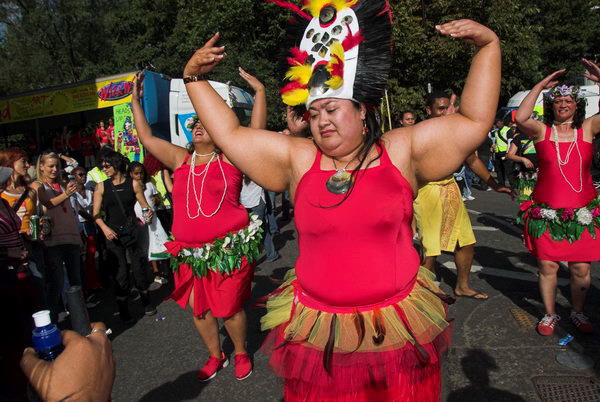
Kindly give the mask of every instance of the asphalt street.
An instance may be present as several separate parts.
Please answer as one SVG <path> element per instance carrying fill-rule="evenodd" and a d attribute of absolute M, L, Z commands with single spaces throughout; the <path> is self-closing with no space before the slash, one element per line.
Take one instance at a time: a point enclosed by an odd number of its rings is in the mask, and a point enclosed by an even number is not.
<path fill-rule="evenodd" d="M 555 395 L 556 400 L 600 400 L 599 376 L 600 364 L 590 369 L 574 369 L 558 363 L 557 356 L 572 350 L 600 361 L 600 339 L 597 334 L 580 336 L 568 321 L 569 306 L 568 269 L 561 269 L 558 295 L 559 313 L 564 317 L 554 335 L 549 337 L 540 337 L 533 327 L 543 312 L 537 289 L 535 261 L 522 244 L 521 229 L 513 221 L 519 206 L 506 195 L 474 190 L 475 200 L 466 202 L 477 240 L 475 259 L 471 282 L 474 289 L 487 293 L 490 297 L 487 301 L 459 298 L 450 309 L 454 329 L 452 348 L 444 357 L 442 401 L 528 401 L 553 400 L 547 395 Z M 211 382 L 203 383 L 196 381 L 196 373 L 208 356 L 193 325 L 190 312 L 182 309 L 172 301 L 163 301 L 172 288 L 170 283 L 152 293 L 158 304 L 158 315 L 150 317 L 144 317 L 139 301 L 130 302 L 139 319 L 134 325 L 124 326 L 115 315 L 116 305 L 113 298 L 106 294 L 104 302 L 91 312 L 92 318 L 104 320 L 114 331 L 112 336 L 114 355 L 117 361 L 117 377 L 113 391 L 113 400 L 117 402 L 134 401 L 158 402 L 167 401 L 281 401 L 283 394 L 282 382 L 269 371 L 266 358 L 259 350 L 264 333 L 260 332 L 259 318 L 265 311 L 248 306 L 248 345 L 254 361 L 254 373 L 243 382 L 235 379 L 233 365 L 223 370 Z M 271 263 L 259 262 L 253 284 L 253 297 L 260 297 L 277 287 L 269 277 L 280 277 L 293 266 L 298 254 L 296 234 L 292 221 L 281 225 L 280 233 L 275 240 L 281 258 Z M 593 263 L 593 285 L 588 297 L 587 312 L 600 333 L 600 272 L 598 263 Z M 452 255 L 442 255 L 438 260 L 438 274 L 442 282 L 442 288 L 451 295 L 456 276 Z M 557 345 L 558 340 L 569 332 L 576 338 L 566 347 Z M 231 344 L 222 330 L 223 347 L 226 353 L 232 350 Z"/>

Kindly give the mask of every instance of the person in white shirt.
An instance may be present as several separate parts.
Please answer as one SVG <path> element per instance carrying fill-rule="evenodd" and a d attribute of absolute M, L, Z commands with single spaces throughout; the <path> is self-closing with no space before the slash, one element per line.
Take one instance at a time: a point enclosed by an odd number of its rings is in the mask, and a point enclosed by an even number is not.
<path fill-rule="evenodd" d="M 154 275 L 154 282 L 161 285 L 167 283 L 167 279 L 163 277 L 162 272 L 159 266 L 160 261 L 168 260 L 169 255 L 166 251 L 164 244 L 168 241 L 168 236 L 156 214 L 157 213 L 153 213 L 150 222 L 147 221 L 147 217 L 139 203 L 140 202 L 136 202 L 134 209 L 137 218 L 147 223 L 148 231 L 148 260 L 150 261 Z M 151 210 L 154 212 L 157 206 L 155 201 L 159 194 L 154 184 L 150 181 L 143 165 L 138 162 L 132 162 L 129 166 L 129 173 L 132 179 L 137 181 L 144 187 L 144 194 Z"/>
<path fill-rule="evenodd" d="M 266 262 L 272 262 L 276 260 L 280 257 L 273 243 L 273 236 L 267 222 L 267 212 L 265 196 L 265 190 L 249 179 L 248 177 L 244 176 L 243 185 L 240 196 L 240 203 L 250 212 L 258 216 L 263 222 L 263 226 L 264 234 L 263 243 L 266 253 Z"/>

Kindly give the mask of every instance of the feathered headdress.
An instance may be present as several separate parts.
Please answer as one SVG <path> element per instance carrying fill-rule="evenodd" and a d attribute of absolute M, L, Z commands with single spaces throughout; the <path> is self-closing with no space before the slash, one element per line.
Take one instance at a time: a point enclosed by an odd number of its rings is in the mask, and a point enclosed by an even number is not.
<path fill-rule="evenodd" d="M 337 98 L 348 99 L 376 106 L 380 101 L 387 82 L 391 61 L 391 13 L 386 0 L 304 0 L 301 8 L 288 1 L 274 0 L 266 0 L 293 11 L 303 19 L 304 23 L 298 30 L 303 36 L 297 38 L 288 61 L 290 67 L 285 76 L 288 82 L 281 91 L 283 102 L 291 106 L 304 105 L 308 106 L 315 100 L 325 98 Z"/>

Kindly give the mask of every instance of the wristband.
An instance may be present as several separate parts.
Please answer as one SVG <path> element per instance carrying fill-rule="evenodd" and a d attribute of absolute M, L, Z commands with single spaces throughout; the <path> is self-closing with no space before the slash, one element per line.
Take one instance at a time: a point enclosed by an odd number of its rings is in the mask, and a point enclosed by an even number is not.
<path fill-rule="evenodd" d="M 202 74 L 198 75 L 191 75 L 183 78 L 184 85 L 185 84 L 189 84 L 187 83 L 202 81 L 206 81 L 207 79 L 206 75 Z"/>

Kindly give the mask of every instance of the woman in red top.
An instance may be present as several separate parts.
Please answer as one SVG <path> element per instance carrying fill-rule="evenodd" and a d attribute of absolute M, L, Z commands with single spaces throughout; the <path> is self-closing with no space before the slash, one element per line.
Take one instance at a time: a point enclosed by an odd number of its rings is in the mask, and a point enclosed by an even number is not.
<path fill-rule="evenodd" d="M 151 153 L 168 168 L 174 171 L 172 233 L 175 240 L 166 244 L 167 250 L 173 255 L 172 264 L 175 270 L 175 289 L 171 296 L 183 309 L 189 304 L 193 311 L 193 321 L 210 354 L 209 358 L 198 374 L 198 380 L 205 381 L 212 379 L 220 369 L 228 366 L 228 360 L 221 349 L 217 318 L 223 318 L 226 329 L 234 345 L 236 379 L 243 380 L 252 373 L 252 366 L 245 345 L 246 340 L 247 320 L 243 305 L 251 296 L 251 284 L 260 243 L 260 221 L 250 218 L 246 210 L 239 202 L 243 175 L 218 149 L 201 123 L 197 122 L 192 129 L 192 143 L 189 151 L 153 136 L 140 104 L 142 75 L 138 74 L 133 95 L 132 108 L 139 137 L 147 151 Z M 256 92 L 251 125 L 255 127 L 264 127 L 266 123 L 266 99 L 264 86 L 252 76 L 250 82 Z"/>
<path fill-rule="evenodd" d="M 571 278 L 572 311 L 570 315 L 571 322 L 583 333 L 592 333 L 592 326 L 583 312 L 586 294 L 591 282 L 590 261 L 600 261 L 600 244 L 597 239 L 600 234 L 600 202 L 597 198 L 590 172 L 593 150 L 592 141 L 600 131 L 600 115 L 585 119 L 586 100 L 579 87 L 559 83 L 558 79 L 566 70 L 559 70 L 549 75 L 535 86 L 524 99 L 516 115 L 516 120 L 521 131 L 534 140 L 539 162 L 538 179 L 532 195 L 532 201 L 523 205 L 521 215 L 525 220 L 525 244 L 537 258 L 540 272 L 539 285 L 546 313 L 537 326 L 540 335 L 551 335 L 557 322 L 560 318 L 556 313 L 555 304 L 559 261 L 567 261 Z M 549 89 L 544 95 L 544 121 L 540 122 L 531 117 L 536 100 L 544 89 Z M 596 82 L 600 82 L 600 68 L 594 63 L 584 60 L 585 65 L 589 72 L 588 77 Z"/>
<path fill-rule="evenodd" d="M 198 116 L 216 144 L 239 168 L 262 187 L 277 193 L 288 189 L 294 202 L 300 252 L 295 271 L 267 302 L 268 314 L 262 319 L 263 329 L 273 328 L 263 348 L 271 354 L 270 365 L 285 381 L 285 401 L 375 400 L 434 401 L 440 398 L 440 354 L 448 344 L 444 300 L 430 273 L 419 267 L 419 259 L 412 245 L 412 202 L 419 184 L 449 176 L 479 146 L 493 122 L 500 86 L 500 47 L 498 37 L 488 28 L 469 20 L 454 21 L 438 27 L 439 32 L 476 44 L 476 51 L 464 89 L 460 112 L 382 134 L 375 114 L 381 98 L 389 70 L 391 27 L 385 1 L 365 0 L 354 2 L 304 2 L 304 8 L 312 14 L 295 9 L 308 22 L 299 48 L 294 48 L 287 77 L 294 80 L 282 90 L 287 105 L 307 105 L 312 139 L 276 135 L 267 131 L 244 127 L 203 77 L 225 57 L 224 47 L 217 47 L 218 33 L 193 55 L 184 70 L 187 91 L 196 110 L 211 111 Z M 451 135 L 456 139 L 454 148 L 441 139 Z"/>

